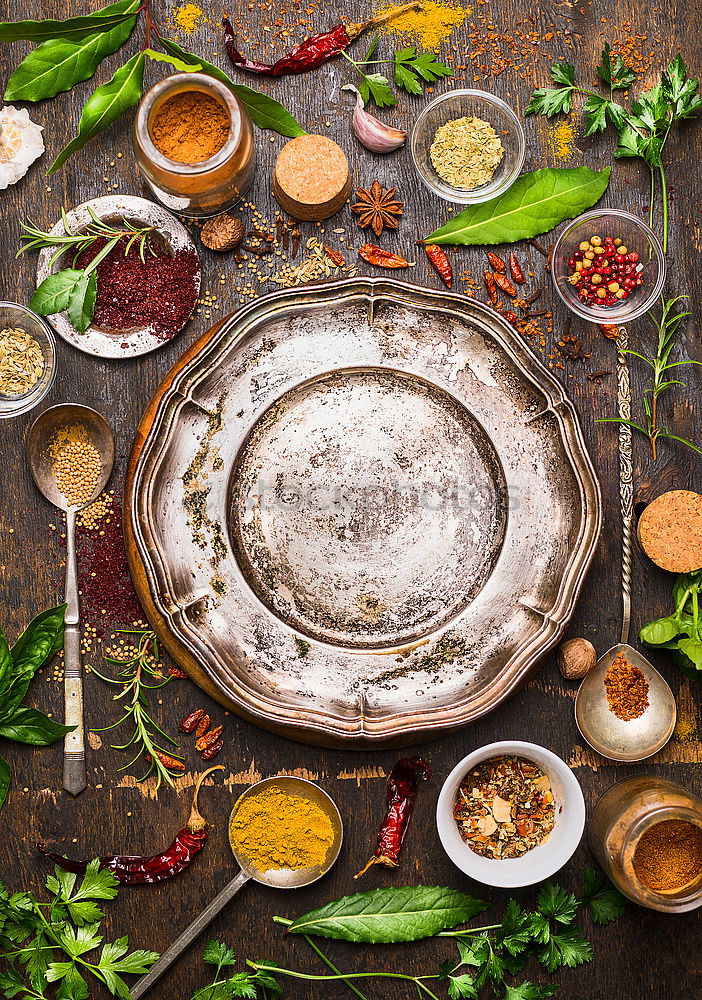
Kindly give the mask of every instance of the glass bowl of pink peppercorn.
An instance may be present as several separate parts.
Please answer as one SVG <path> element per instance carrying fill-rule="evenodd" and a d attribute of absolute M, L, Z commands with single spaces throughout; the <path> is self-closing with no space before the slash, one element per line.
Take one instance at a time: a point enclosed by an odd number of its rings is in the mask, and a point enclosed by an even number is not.
<path fill-rule="evenodd" d="M 660 295 L 665 281 L 666 264 L 662 248 L 655 234 L 646 223 L 625 210 L 592 210 L 578 217 L 566 227 L 555 245 L 552 258 L 552 277 L 558 294 L 572 312 L 586 320 L 597 323 L 625 324 L 637 318 L 650 309 Z"/>

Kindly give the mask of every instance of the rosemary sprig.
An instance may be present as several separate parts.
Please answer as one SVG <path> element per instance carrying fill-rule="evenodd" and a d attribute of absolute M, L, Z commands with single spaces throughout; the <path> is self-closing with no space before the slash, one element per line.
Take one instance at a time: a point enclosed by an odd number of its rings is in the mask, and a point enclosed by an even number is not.
<path fill-rule="evenodd" d="M 648 438 L 650 442 L 654 461 L 657 457 L 657 443 L 659 438 L 668 438 L 679 442 L 702 455 L 702 449 L 686 439 L 670 432 L 667 427 L 659 425 L 659 400 L 666 391 L 674 386 L 686 386 L 681 380 L 668 377 L 666 372 L 688 365 L 698 365 L 702 362 L 689 359 L 675 362 L 669 361 L 672 350 L 676 343 L 676 335 L 683 318 L 690 316 L 691 312 L 680 312 L 672 315 L 678 302 L 687 296 L 680 296 L 669 300 L 661 299 L 661 315 L 659 319 L 653 312 L 647 313 L 657 332 L 657 344 L 655 356 L 651 358 L 637 351 L 628 349 L 625 353 L 635 356 L 651 368 L 651 383 L 644 392 L 643 403 L 645 425 L 619 417 L 601 418 L 597 422 L 611 422 L 628 425 Z"/>
<path fill-rule="evenodd" d="M 156 252 L 151 245 L 150 238 L 156 226 L 137 227 L 123 217 L 121 227 L 116 227 L 99 218 L 92 208 L 87 207 L 93 222 L 78 232 L 71 229 L 65 210 L 62 208 L 63 233 L 55 233 L 43 231 L 30 220 L 19 222 L 25 231 L 20 238 L 25 241 L 16 254 L 16 258 L 28 250 L 34 249 L 38 250 L 54 246 L 58 248 L 50 260 L 50 267 L 68 248 L 73 248 L 75 252 L 74 260 L 86 249 L 100 239 L 107 239 L 107 244 L 91 262 L 85 271 L 94 270 L 98 265 L 122 239 L 126 239 L 124 254 L 128 254 L 135 242 L 139 241 L 139 253 L 144 262 L 146 246 L 154 256 Z"/>
<path fill-rule="evenodd" d="M 124 700 L 124 713 L 111 725 L 93 731 L 98 732 L 107 732 L 129 722 L 133 727 L 133 733 L 128 741 L 120 745 L 113 745 L 112 749 L 121 750 L 137 747 L 137 753 L 129 762 L 117 770 L 122 771 L 131 767 L 143 756 L 148 757 L 148 769 L 137 781 L 143 781 L 154 773 L 156 777 L 156 790 L 164 783 L 174 787 L 174 778 L 183 768 L 174 768 L 173 762 L 182 760 L 172 749 L 178 750 L 178 744 L 157 725 L 149 714 L 147 692 L 163 688 L 172 678 L 163 674 L 161 667 L 159 645 L 154 632 L 150 630 L 125 630 L 116 630 L 123 634 L 139 637 L 135 645 L 135 654 L 128 659 L 105 655 L 105 661 L 121 667 L 115 678 L 105 676 L 93 667 L 93 672 L 103 681 L 121 687 L 121 691 L 113 696 L 113 701 Z M 166 747 L 157 742 L 160 737 L 172 746 Z"/>

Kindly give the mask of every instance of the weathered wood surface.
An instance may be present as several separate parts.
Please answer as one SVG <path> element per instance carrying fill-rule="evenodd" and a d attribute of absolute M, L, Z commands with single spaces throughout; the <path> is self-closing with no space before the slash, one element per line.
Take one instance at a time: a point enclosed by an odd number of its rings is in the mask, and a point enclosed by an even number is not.
<path fill-rule="evenodd" d="M 211 928 L 243 957 L 265 957 L 322 972 L 302 941 L 286 941 L 270 918 L 275 914 L 293 915 L 362 886 L 350 879 L 369 853 L 384 798 L 385 777 L 398 753 L 315 750 L 266 733 L 231 716 L 226 719 L 225 781 L 203 791 L 202 807 L 216 823 L 205 852 L 179 881 L 125 892 L 109 909 L 108 928 L 116 934 L 128 932 L 133 945 L 162 950 L 234 872 L 226 837 L 226 817 L 238 792 L 257 777 L 293 770 L 320 781 L 337 799 L 346 823 L 346 839 L 340 863 L 328 877 L 311 889 L 288 895 L 250 885 Z M 12 791 L 2 814 L 0 876 L 13 887 L 38 887 L 46 871 L 32 847 L 41 838 L 77 853 L 151 852 L 168 843 L 187 815 L 191 775 L 177 793 L 164 789 L 158 797 L 116 770 L 123 760 L 110 750 L 89 751 L 89 789 L 74 801 L 60 790 L 61 747 L 33 752 L 14 744 L 2 746 L 15 771 Z M 502 905 L 504 894 L 469 884 L 445 859 L 435 831 L 433 809 L 439 785 L 456 761 L 472 748 L 505 737 L 538 740 L 569 760 L 582 784 L 589 810 L 611 782 L 634 772 L 658 772 L 702 793 L 701 751 L 697 735 L 699 686 L 685 682 L 664 659 L 660 665 L 677 694 L 688 737 L 677 736 L 657 758 L 634 768 L 609 765 L 584 748 L 573 721 L 573 687 L 563 682 L 551 661 L 525 690 L 479 724 L 420 748 L 436 772 L 432 786 L 423 789 L 399 873 L 369 872 L 364 887 L 408 882 L 443 883 L 466 889 Z M 649 84 L 656 66 L 682 47 L 695 76 L 702 70 L 702 52 L 695 26 L 700 6 L 675 0 L 654 7 L 631 2 L 550 5 L 542 11 L 522 0 L 514 4 L 486 3 L 475 8 L 502 32 L 511 32 L 517 22 L 555 37 L 539 44 L 521 74 L 509 69 L 484 83 L 523 111 L 532 87 L 545 82 L 552 56 L 567 55 L 589 80 L 603 41 L 641 32 L 643 51 L 655 50 L 654 66 L 640 81 Z M 49 226 L 61 208 L 112 191 L 141 194 L 142 185 L 131 157 L 128 120 L 122 121 L 68 162 L 68 166 L 48 182 L 42 170 L 73 133 L 90 83 L 34 109 L 33 117 L 44 125 L 48 154 L 22 183 L 2 194 L 2 291 L 6 298 L 27 301 L 33 288 L 34 259 L 28 255 L 15 262 L 20 215 Z M 613 996 L 697 998 L 702 992 L 699 913 L 669 919 L 641 909 L 611 928 L 592 930 L 596 960 L 585 968 L 560 973 L 561 995 L 576 1000 Z M 33 488 L 23 454 L 30 416 L 0 423 L 0 603 L 2 624 L 12 637 L 35 611 L 59 600 L 62 574 L 60 538 L 47 527 L 56 515 Z M 618 638 L 620 608 L 616 432 L 595 418 L 615 412 L 616 388 L 613 376 L 598 385 L 585 379 L 587 371 L 614 370 L 613 346 L 583 324 L 575 324 L 593 358 L 558 372 L 576 403 L 604 490 L 605 531 L 569 635 L 587 635 L 601 651 Z M 349 135 L 350 103 L 338 86 L 353 79 L 352 68 L 340 60 L 309 77 L 276 81 L 269 88 L 308 127 L 338 139 L 349 154 L 356 183 L 366 186 L 376 175 L 387 185 L 396 185 L 407 207 L 396 245 L 411 255 L 413 241 L 448 217 L 448 206 L 428 196 L 413 172 L 407 151 L 385 159 L 365 153 Z M 201 313 L 181 336 L 150 357 L 122 363 L 92 360 L 60 342 L 58 378 L 48 402 L 75 400 L 96 406 L 110 418 L 117 435 L 119 484 L 140 414 L 167 369 L 209 323 Z M 668 151 L 673 202 L 668 294 L 691 293 L 695 318 L 685 326 L 685 346 L 692 357 L 702 359 L 698 338 L 700 180 L 697 168 L 700 124 L 695 122 L 670 140 Z M 682 447 L 663 447 L 656 465 L 642 441 L 635 442 L 635 497 L 639 503 L 670 487 L 699 488 L 700 462 Z M 421 944 L 393 949 L 329 946 L 341 968 L 425 969 L 448 949 Z M 634 561 L 634 628 L 668 609 L 671 577 L 652 568 L 637 546 Z M 648 181 L 638 163 L 617 164 L 604 203 L 645 214 Z M 690 388 L 667 402 L 664 415 L 682 436 L 698 438 L 699 379 L 691 368 L 686 376 Z M 151 993 L 156 998 L 186 998 L 205 981 L 197 947 Z M 236 306 L 230 261 L 202 251 L 205 285 L 220 296 L 220 315 Z M 171 732 L 184 712 L 209 701 L 185 681 L 167 690 L 157 717 Z M 265 213 L 273 210 L 267 177 L 282 139 L 259 133 L 259 168 L 253 199 Z M 103 685 L 87 677 L 87 725 L 102 726 L 115 716 Z M 527 169 L 552 162 L 541 122 L 527 120 Z M 606 164 L 612 149 L 612 138 L 580 141 L 574 163 Z M 184 40 L 186 45 L 225 65 L 216 27 Z M 61 687 L 41 678 L 31 690 L 36 705 L 60 714 Z M 585 842 L 559 878 L 573 888 L 592 859 Z M 346 988 L 291 983 L 286 996 L 342 997 Z M 24 0 L 2 3 L 3 18 L 37 17 L 39 7 Z M 41 5 L 42 15 L 64 16 L 90 4 L 55 0 Z M 322 28 L 343 13 L 361 19 L 366 4 L 341 12 L 330 3 L 314 19 Z M 393 120 L 409 126 L 423 100 L 403 98 Z M 480 251 L 461 251 L 460 262 L 477 277 L 484 268 Z M 369 996 L 405 997 L 405 988 L 383 982 L 367 989 Z M 16 63 L 25 43 L 3 48 L 2 80 Z M 633 345 L 651 343 L 651 332 L 642 321 L 631 327 Z M 238 4 L 252 24 L 269 22 L 272 15 Z M 437 279 L 421 260 L 412 276 L 433 285 Z M 637 399 L 641 392 L 642 368 L 634 361 L 632 379 Z M 534 251 L 520 251 L 539 274 L 543 263 Z M 96 73 L 100 83 L 110 75 L 114 57 Z M 561 330 L 565 312 L 557 305 L 555 330 Z M 460 48 L 468 44 L 463 28 L 453 38 Z M 210 3 L 207 11 L 216 23 L 220 8 Z M 354 227 L 347 210 L 337 224 Z M 295 17 L 291 4 L 282 22 Z M 543 303 L 556 302 L 549 288 Z M 570 27 L 572 49 L 562 32 Z"/>

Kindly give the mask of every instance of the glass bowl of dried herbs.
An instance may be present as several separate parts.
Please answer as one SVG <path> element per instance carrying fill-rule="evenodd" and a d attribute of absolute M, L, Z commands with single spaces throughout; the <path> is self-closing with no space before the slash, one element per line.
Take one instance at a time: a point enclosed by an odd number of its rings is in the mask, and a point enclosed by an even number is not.
<path fill-rule="evenodd" d="M 421 112 L 412 130 L 410 148 L 414 165 L 421 179 L 428 189 L 440 197 L 455 204 L 474 204 L 492 199 L 505 192 L 514 182 L 522 170 L 526 149 L 525 136 L 520 120 L 511 107 L 497 96 L 481 90 L 464 89 L 451 91 L 436 98 Z"/>
<path fill-rule="evenodd" d="M 502 741 L 482 747 L 462 759 L 450 773 L 441 790 L 437 805 L 437 827 L 442 846 L 455 865 L 471 878 L 488 885 L 513 889 L 546 880 L 566 864 L 579 845 L 585 826 L 585 804 L 580 786 L 572 771 L 563 760 L 542 746 L 522 741 Z"/>
<path fill-rule="evenodd" d="M 580 216 L 567 225 L 554 246 L 551 271 L 557 293 L 571 311 L 583 319 L 596 323 L 622 324 L 630 322 L 648 311 L 659 298 L 665 281 L 666 269 L 665 256 L 658 238 L 645 222 L 627 211 L 611 209 L 594 209 Z"/>
<path fill-rule="evenodd" d="M 0 301 L 0 419 L 13 417 L 31 410 L 47 395 L 53 384 L 56 372 L 56 347 L 54 335 L 46 322 L 31 310 L 17 303 L 9 301 Z"/>

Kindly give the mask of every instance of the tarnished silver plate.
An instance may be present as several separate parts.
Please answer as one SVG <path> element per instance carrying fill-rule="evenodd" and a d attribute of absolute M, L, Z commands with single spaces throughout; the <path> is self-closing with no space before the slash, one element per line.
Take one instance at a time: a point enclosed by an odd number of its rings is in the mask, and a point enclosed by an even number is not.
<path fill-rule="evenodd" d="M 126 505 L 130 556 L 142 599 L 169 649 L 208 690 L 248 718 L 294 737 L 327 743 L 412 742 L 477 718 L 509 696 L 557 639 L 570 615 L 600 532 L 599 491 L 572 406 L 561 388 L 500 316 L 471 299 L 389 280 L 361 278 L 275 293 L 244 308 L 209 334 L 169 375 L 142 422 L 130 470 Z"/>

